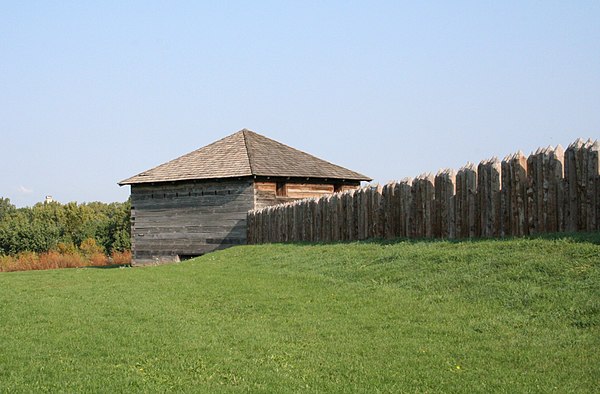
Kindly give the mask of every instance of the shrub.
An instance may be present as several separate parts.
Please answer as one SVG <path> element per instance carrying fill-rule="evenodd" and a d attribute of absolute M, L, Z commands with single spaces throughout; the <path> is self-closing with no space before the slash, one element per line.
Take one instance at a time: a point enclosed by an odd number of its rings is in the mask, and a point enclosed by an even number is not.
<path fill-rule="evenodd" d="M 113 251 L 112 255 L 111 253 L 111 258 L 112 264 L 117 265 L 130 265 L 132 260 L 132 255 L 131 251 L 127 250 L 122 252 L 117 251 Z"/>
<path fill-rule="evenodd" d="M 79 247 L 80 252 L 85 258 L 90 259 L 96 255 L 100 254 L 104 255 L 104 250 L 102 246 L 98 245 L 95 239 L 91 238 L 86 238 Z"/>
<path fill-rule="evenodd" d="M 131 252 L 115 252 L 110 260 L 104 253 L 94 252 L 86 258 L 80 252 L 66 252 L 62 253 L 56 250 L 47 252 L 38 254 L 33 252 L 23 252 L 15 256 L 0 256 L 0 272 L 55 269 L 64 268 L 71 268 L 93 266 L 105 266 L 111 264 L 111 261 L 117 261 L 113 264 L 125 265 L 130 263 L 131 259 Z"/>
<path fill-rule="evenodd" d="M 58 253 L 63 254 L 77 254 L 78 252 L 78 248 L 71 242 L 61 242 L 57 244 L 56 248 L 55 248 Z"/>
<path fill-rule="evenodd" d="M 109 265 L 109 260 L 106 255 L 102 254 L 104 253 L 94 252 L 88 259 L 90 265 L 95 266 L 104 266 Z"/>

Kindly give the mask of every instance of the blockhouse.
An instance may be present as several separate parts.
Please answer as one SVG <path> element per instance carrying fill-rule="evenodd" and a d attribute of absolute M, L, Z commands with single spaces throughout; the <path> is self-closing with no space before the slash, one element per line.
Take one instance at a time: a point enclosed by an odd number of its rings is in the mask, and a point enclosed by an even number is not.
<path fill-rule="evenodd" d="M 246 217 L 249 210 L 303 198 L 318 197 L 340 191 L 358 188 L 361 181 L 371 181 L 367 176 L 330 163 L 246 129 L 244 129 L 216 142 L 122 181 L 118 185 L 131 185 L 132 249 L 134 264 L 147 264 L 177 261 L 234 245 L 246 243 Z"/>

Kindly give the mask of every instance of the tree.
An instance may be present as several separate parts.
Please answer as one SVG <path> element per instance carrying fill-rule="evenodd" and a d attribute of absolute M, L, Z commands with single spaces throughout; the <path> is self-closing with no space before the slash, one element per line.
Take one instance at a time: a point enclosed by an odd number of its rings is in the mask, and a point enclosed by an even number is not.
<path fill-rule="evenodd" d="M 16 208 L 10 201 L 10 199 L 6 198 L 0 197 L 0 221 L 2 221 L 5 216 L 9 214 L 10 214 L 16 210 Z"/>
<path fill-rule="evenodd" d="M 64 205 L 57 202 L 47 203 L 39 203 L 31 207 L 17 208 L 6 198 L 0 198 L 0 254 L 14 254 L 25 251 L 42 252 L 54 249 L 60 244 L 71 245 L 78 248 L 87 239 L 92 239 L 109 254 L 115 251 L 122 251 L 129 250 L 131 246 L 130 235 L 130 202 L 105 204 L 98 202 L 79 204 L 72 202 Z"/>

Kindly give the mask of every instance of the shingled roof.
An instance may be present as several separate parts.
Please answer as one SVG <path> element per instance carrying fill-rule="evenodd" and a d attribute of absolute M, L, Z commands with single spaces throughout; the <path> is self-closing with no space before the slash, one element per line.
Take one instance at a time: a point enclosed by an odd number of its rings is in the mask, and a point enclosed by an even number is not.
<path fill-rule="evenodd" d="M 119 185 L 188 180 L 225 178 L 251 176 L 292 177 L 334 179 L 339 179 L 357 181 L 371 181 L 369 177 L 328 162 L 273 140 L 249 130 L 244 129 L 220 140 L 161 165 L 119 182 Z"/>

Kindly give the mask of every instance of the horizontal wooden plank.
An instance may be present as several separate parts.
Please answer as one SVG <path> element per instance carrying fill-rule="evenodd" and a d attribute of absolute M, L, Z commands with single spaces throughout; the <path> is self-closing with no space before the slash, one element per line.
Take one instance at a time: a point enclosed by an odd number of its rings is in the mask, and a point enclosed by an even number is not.
<path fill-rule="evenodd" d="M 231 195 L 209 195 L 188 197 L 158 198 L 153 199 L 149 198 L 145 199 L 140 199 L 132 198 L 132 206 L 136 209 L 159 207 L 167 208 L 205 206 L 216 207 L 233 205 L 252 204 L 254 199 L 254 195 L 250 193 L 245 194 Z"/>
<path fill-rule="evenodd" d="M 274 182 L 255 182 L 254 185 L 255 190 L 260 191 L 272 192 L 275 193 L 276 191 L 276 185 L 278 185 Z"/>
<path fill-rule="evenodd" d="M 144 184 L 138 184 L 132 185 L 132 194 L 147 193 L 151 193 L 155 191 L 171 191 L 175 192 L 192 189 L 195 190 L 219 190 L 252 187 L 254 181 L 247 179 L 243 180 L 231 180 L 198 182 L 190 181 L 192 182 L 168 183 Z"/>
<path fill-rule="evenodd" d="M 292 183 L 290 184 L 286 184 L 286 188 L 289 194 L 290 193 L 317 192 L 329 193 L 333 193 L 334 189 L 334 184 L 296 184 Z"/>
<path fill-rule="evenodd" d="M 183 251 L 188 251 L 192 249 L 196 249 L 201 248 L 207 245 L 222 244 L 220 243 L 229 244 L 245 244 L 246 238 L 222 236 L 222 237 L 203 238 L 202 242 L 194 240 L 179 240 L 157 241 L 150 243 L 136 243 L 135 248 L 136 251 L 158 251 L 178 253 L 183 253 Z"/>

